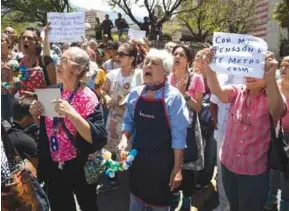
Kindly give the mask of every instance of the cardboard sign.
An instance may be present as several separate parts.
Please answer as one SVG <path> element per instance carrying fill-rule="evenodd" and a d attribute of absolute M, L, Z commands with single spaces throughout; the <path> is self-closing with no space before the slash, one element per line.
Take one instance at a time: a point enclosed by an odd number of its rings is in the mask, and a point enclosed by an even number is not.
<path fill-rule="evenodd" d="M 223 73 L 231 75 L 247 76 L 257 78 L 263 78 L 264 72 L 265 59 L 265 55 L 268 49 L 268 45 L 265 41 L 261 39 L 250 35 L 238 34 L 227 33 L 215 32 L 213 36 L 213 40 L 214 56 L 212 63 L 210 65 L 211 69 L 217 72 Z"/>
<path fill-rule="evenodd" d="M 47 14 L 48 22 L 52 23 L 50 24 L 51 30 L 49 34 L 49 42 L 73 42 L 82 41 L 82 36 L 85 36 L 85 13 L 81 12 L 67 13 L 56 13 L 52 12 L 54 13 L 49 13 Z"/>

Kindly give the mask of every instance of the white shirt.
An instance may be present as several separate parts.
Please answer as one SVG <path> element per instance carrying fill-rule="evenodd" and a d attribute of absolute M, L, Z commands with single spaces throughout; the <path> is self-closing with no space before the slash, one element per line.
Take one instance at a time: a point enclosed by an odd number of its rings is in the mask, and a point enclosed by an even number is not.
<path fill-rule="evenodd" d="M 215 133 L 219 133 L 224 134 L 226 130 L 228 118 L 228 115 L 230 106 L 229 102 L 228 104 L 221 103 L 217 96 L 216 96 L 212 94 L 210 100 L 213 104 L 214 103 L 218 105 L 218 115 L 217 113 L 218 124 L 217 126 L 218 130 L 215 130 Z M 232 84 L 244 84 L 244 78 L 239 76 L 228 75 L 222 74 L 218 74 L 217 76 L 221 86 Z"/>

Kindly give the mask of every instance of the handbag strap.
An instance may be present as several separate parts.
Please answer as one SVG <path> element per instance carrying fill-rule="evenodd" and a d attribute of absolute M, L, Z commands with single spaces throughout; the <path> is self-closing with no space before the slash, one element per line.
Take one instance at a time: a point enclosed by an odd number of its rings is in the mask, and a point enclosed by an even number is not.
<path fill-rule="evenodd" d="M 187 92 L 190 85 L 191 79 L 193 75 L 194 74 L 189 72 L 189 75 L 186 87 L 186 90 Z M 193 112 L 193 116 L 192 125 L 193 127 L 196 123 L 197 118 L 197 114 L 194 110 Z"/>
<path fill-rule="evenodd" d="M 274 140 L 278 139 L 279 140 L 283 140 L 284 134 L 283 135 L 282 124 L 282 119 L 279 120 L 279 127 L 280 125 L 278 133 L 278 137 L 276 136 L 276 132 L 273 119 L 271 115 L 269 114 L 271 129 L 271 134 L 273 139 L 274 137 Z"/>
<path fill-rule="evenodd" d="M 22 160 L 22 159 L 17 150 L 13 145 L 9 137 L 7 132 L 1 123 L 1 136 L 3 144 L 7 157 L 10 169 L 13 169 L 17 163 L 21 162 Z"/>
<path fill-rule="evenodd" d="M 63 128 L 65 133 L 69 140 L 75 148 L 77 148 L 76 145 L 76 139 L 74 135 L 72 135 L 66 126 L 64 120 L 64 118 L 61 118 L 60 121 L 60 123 L 62 127 Z"/>

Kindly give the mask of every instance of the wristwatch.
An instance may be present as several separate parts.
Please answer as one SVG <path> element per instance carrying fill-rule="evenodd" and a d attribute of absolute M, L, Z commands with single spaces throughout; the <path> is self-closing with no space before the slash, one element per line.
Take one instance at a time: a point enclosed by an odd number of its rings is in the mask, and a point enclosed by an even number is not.
<path fill-rule="evenodd" d="M 191 96 L 187 94 L 185 97 L 185 101 L 188 102 L 190 99 L 191 101 Z"/>

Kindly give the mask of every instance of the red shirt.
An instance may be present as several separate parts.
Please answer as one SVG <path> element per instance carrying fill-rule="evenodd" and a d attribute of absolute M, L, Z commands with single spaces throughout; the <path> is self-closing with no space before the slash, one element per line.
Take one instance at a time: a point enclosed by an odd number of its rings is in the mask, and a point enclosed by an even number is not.
<path fill-rule="evenodd" d="M 271 138 L 271 130 L 269 114 L 268 99 L 264 89 L 259 95 L 251 97 L 251 103 L 248 102 L 248 91 L 244 85 L 234 86 L 230 99 L 230 107 L 228 119 L 228 124 L 223 144 L 220 153 L 220 159 L 222 164 L 228 169 L 236 174 L 247 175 L 258 175 L 267 171 L 267 161 L 269 145 Z M 285 105 L 286 101 L 284 101 Z"/>

